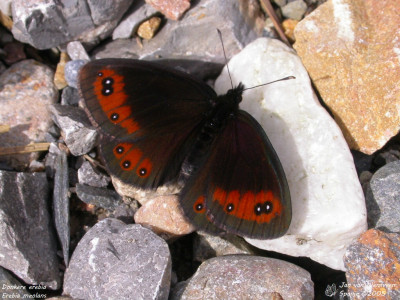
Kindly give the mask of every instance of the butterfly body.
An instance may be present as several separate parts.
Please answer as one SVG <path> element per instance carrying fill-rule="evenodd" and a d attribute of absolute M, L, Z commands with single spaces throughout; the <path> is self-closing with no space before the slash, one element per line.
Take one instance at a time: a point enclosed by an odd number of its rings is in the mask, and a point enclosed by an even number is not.
<path fill-rule="evenodd" d="M 183 188 L 179 195 L 180 204 L 185 215 L 198 228 L 211 233 L 229 232 L 256 238 L 275 238 L 283 235 L 289 227 L 291 216 L 290 193 L 282 166 L 264 131 L 254 118 L 239 108 L 244 86 L 240 84 L 220 97 L 207 85 L 185 73 L 150 62 L 119 59 L 105 59 L 87 63 L 80 72 L 79 87 L 86 111 L 93 124 L 98 127 L 101 134 L 100 149 L 104 163 L 109 172 L 124 182 L 143 189 L 153 189 L 170 182 L 183 182 Z"/>

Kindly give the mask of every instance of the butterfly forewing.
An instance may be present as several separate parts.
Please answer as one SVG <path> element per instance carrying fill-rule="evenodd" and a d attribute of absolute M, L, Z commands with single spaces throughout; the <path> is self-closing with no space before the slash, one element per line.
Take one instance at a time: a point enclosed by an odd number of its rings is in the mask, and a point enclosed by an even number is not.
<path fill-rule="evenodd" d="M 155 188 L 176 178 L 183 160 L 187 155 L 191 141 L 196 134 L 196 130 L 211 106 L 211 100 L 216 97 L 215 92 L 205 84 L 182 72 L 170 68 L 166 68 L 155 63 L 143 61 L 118 59 L 104 59 L 88 63 L 81 69 L 79 79 L 79 90 L 88 114 L 93 124 L 98 127 L 102 135 L 100 148 L 106 166 L 110 173 L 118 177 L 124 182 L 143 188 Z"/>

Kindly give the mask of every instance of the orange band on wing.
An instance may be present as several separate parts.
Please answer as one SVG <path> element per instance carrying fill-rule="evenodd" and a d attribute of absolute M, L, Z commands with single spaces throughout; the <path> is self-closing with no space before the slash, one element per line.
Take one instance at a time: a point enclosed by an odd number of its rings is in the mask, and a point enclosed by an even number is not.
<path fill-rule="evenodd" d="M 274 218 L 282 214 L 283 207 L 281 201 L 273 195 L 272 191 L 261 191 L 256 194 L 250 191 L 243 194 L 236 190 L 227 193 L 224 189 L 217 188 L 214 192 L 213 197 L 213 201 L 218 203 L 227 214 L 232 215 L 238 218 L 249 221 L 255 221 L 258 223 L 269 223 Z"/>

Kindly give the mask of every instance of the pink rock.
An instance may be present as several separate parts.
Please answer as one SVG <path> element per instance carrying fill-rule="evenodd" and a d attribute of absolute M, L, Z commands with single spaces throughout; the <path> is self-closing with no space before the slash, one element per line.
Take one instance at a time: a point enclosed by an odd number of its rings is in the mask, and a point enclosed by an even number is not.
<path fill-rule="evenodd" d="M 58 93 L 53 83 L 54 72 L 48 67 L 33 60 L 25 60 L 15 64 L 0 75 L 0 124 L 10 125 L 10 132 L 0 134 L 0 146 L 5 147 L 24 146 L 33 142 L 44 142 L 46 132 L 53 123 L 48 109 L 49 105 L 55 102 L 58 97 Z M 32 153 L 30 154 L 21 154 L 10 156 L 4 156 L 0 157 L 1 161 L 6 161 L 12 166 L 18 169 L 26 168 L 32 161 L 38 157 L 39 153 Z"/>
<path fill-rule="evenodd" d="M 178 197 L 175 195 L 170 195 L 168 196 L 162 196 L 154 198 L 146 202 L 136 213 L 134 217 L 136 223 L 146 225 L 151 228 L 154 232 L 167 238 L 179 236 L 191 233 L 195 229 L 184 217 L 179 206 Z"/>
<path fill-rule="evenodd" d="M 190 1 L 188 0 L 146 0 L 147 3 L 151 5 L 162 13 L 168 18 L 172 20 L 178 20 L 184 13 L 184 12 L 190 8 Z"/>

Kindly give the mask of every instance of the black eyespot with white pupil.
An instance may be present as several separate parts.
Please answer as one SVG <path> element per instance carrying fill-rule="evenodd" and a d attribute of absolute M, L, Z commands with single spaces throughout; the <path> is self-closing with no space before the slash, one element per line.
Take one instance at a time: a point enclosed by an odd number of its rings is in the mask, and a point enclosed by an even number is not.
<path fill-rule="evenodd" d="M 118 154 L 122 154 L 124 151 L 124 147 L 120 146 L 119 145 L 116 149 L 116 151 Z"/>
<path fill-rule="evenodd" d="M 270 214 L 273 210 L 273 206 L 272 202 L 268 201 L 267 201 L 263 203 L 257 203 L 254 208 L 254 213 L 258 216 L 260 216 L 262 214 Z"/>
<path fill-rule="evenodd" d="M 141 176 L 145 176 L 147 172 L 148 171 L 144 168 L 141 168 L 139 171 L 139 175 Z"/>
<path fill-rule="evenodd" d="M 113 115 L 112 113 L 110 117 L 112 121 L 115 121 L 119 119 L 119 114 L 117 113 L 113 113 Z"/>
<path fill-rule="evenodd" d="M 128 169 L 129 168 L 131 164 L 130 161 L 127 160 L 122 163 L 123 168 Z"/>
<path fill-rule="evenodd" d="M 196 211 L 201 211 L 203 208 L 203 204 L 200 203 L 196 205 L 195 208 Z"/>
<path fill-rule="evenodd" d="M 106 77 L 108 78 L 104 78 L 102 81 L 103 86 L 105 87 L 109 86 L 111 87 L 113 85 L 114 81 L 115 80 L 111 77 Z"/>
<path fill-rule="evenodd" d="M 234 205 L 231 203 L 229 203 L 226 207 L 226 211 L 229 213 L 233 211 L 234 209 Z"/>
<path fill-rule="evenodd" d="M 102 94 L 105 96 L 111 95 L 114 91 L 113 87 L 114 81 L 115 80 L 111 77 L 107 77 L 102 80 L 102 85 L 103 89 L 102 90 Z M 100 74 L 99 72 L 98 76 Z"/>

